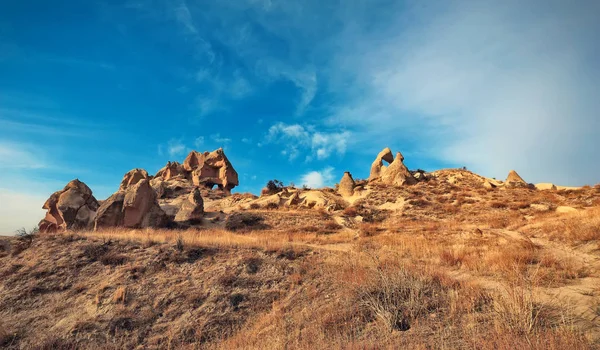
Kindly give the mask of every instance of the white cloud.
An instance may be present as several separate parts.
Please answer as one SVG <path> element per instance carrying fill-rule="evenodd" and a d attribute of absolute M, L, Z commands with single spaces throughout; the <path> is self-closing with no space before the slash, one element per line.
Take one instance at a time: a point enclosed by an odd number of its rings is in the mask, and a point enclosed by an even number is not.
<path fill-rule="evenodd" d="M 327 167 L 319 171 L 311 171 L 303 175 L 302 176 L 299 182 L 301 186 L 306 186 L 310 188 L 321 188 L 327 186 L 332 186 L 334 181 L 334 177 L 333 173 L 334 169 L 333 167 Z"/>
<path fill-rule="evenodd" d="M 167 151 L 170 156 L 175 156 L 183 154 L 186 150 L 186 146 L 183 143 L 181 139 L 172 139 L 168 141 L 167 147 Z"/>
<path fill-rule="evenodd" d="M 205 139 L 203 136 L 198 136 L 194 141 L 194 146 L 196 147 L 196 151 L 197 150 L 201 149 L 204 145 Z"/>
<path fill-rule="evenodd" d="M 304 159 L 309 162 L 315 157 L 319 160 L 323 160 L 329 158 L 334 152 L 338 155 L 345 154 L 347 147 L 347 141 L 351 134 L 349 131 L 335 132 L 330 133 L 317 131 L 311 126 L 306 127 L 299 124 L 287 124 L 280 122 L 270 127 L 265 138 L 265 143 L 271 143 L 283 145 L 284 149 L 280 152 L 284 155 L 287 155 L 290 161 L 295 159 L 304 151 L 312 153 Z"/>
<path fill-rule="evenodd" d="M 587 75 L 584 68 L 600 45 L 588 40 L 598 25 L 592 14 L 600 10 L 598 3 L 576 6 L 561 2 L 503 2 L 493 1 L 459 2 L 449 1 L 443 5 L 421 6 L 402 10 L 390 8 L 395 22 L 375 33 L 352 32 L 350 37 L 340 41 L 348 44 L 336 59 L 337 74 L 351 76 L 357 87 L 347 104 L 337 108 L 328 122 L 358 130 L 356 144 L 363 145 L 376 139 L 384 145 L 399 140 L 418 140 L 420 146 L 433 157 L 470 168 L 491 176 L 503 176 L 514 167 L 528 180 L 580 184 L 595 180 L 600 172 L 600 162 L 589 162 L 593 155 L 591 150 L 599 147 L 592 130 L 600 130 L 600 120 L 597 116 L 600 100 L 593 97 L 600 74 Z M 418 26 L 407 24 L 416 21 Z"/>
<path fill-rule="evenodd" d="M 231 139 L 226 137 L 222 137 L 219 132 L 215 134 L 212 134 L 210 137 L 212 140 L 221 146 L 223 146 L 231 142 Z"/>
<path fill-rule="evenodd" d="M 312 144 L 311 146 L 317 157 L 320 160 L 328 158 L 332 152 L 336 152 L 339 156 L 345 154 L 347 147 L 347 142 L 351 135 L 351 133 L 347 131 L 339 133 L 322 133 L 318 132 L 313 134 L 312 139 Z"/>
<path fill-rule="evenodd" d="M 26 194 L 15 192 L 5 189 L 0 189 L 0 203 L 5 203 L 0 211 L 0 235 L 11 235 L 18 229 L 23 227 L 28 230 L 36 227 L 38 223 L 44 216 L 44 212 L 41 208 L 47 198 L 43 196 Z"/>

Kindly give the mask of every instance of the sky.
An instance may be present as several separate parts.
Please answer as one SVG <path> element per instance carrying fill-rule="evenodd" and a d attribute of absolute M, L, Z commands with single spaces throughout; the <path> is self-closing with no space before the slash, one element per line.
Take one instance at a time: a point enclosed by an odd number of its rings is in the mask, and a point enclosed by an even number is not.
<path fill-rule="evenodd" d="M 22 1 L 3 1 L 0 5 L 0 234 L 35 225 L 43 216 L 42 204 L 48 196 L 76 177 L 88 184 L 99 200 L 116 191 L 124 173 L 133 168 L 144 168 L 152 175 L 169 161 L 182 161 L 190 150 L 209 151 L 222 146 L 240 176 L 240 185 L 233 191 L 258 193 L 269 179 L 313 187 L 332 186 L 348 170 L 357 178 L 366 178 L 375 155 L 386 146 L 403 153 L 409 168 L 431 170 L 463 166 L 483 175 L 502 179 L 514 168 L 528 182 L 549 182 L 572 186 L 600 183 L 600 58 L 600 2 L 592 0 L 500 1 L 280 0 L 199 1 L 185 0 L 83 1 Z"/>

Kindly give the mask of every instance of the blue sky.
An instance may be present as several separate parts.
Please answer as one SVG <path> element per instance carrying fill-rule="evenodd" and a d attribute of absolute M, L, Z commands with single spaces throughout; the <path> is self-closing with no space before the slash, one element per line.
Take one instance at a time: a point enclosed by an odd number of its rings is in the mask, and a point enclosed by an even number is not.
<path fill-rule="evenodd" d="M 154 173 L 169 160 L 182 161 L 189 149 L 212 150 L 222 146 L 240 175 L 239 191 L 258 192 L 269 178 L 314 186 L 334 184 L 347 169 L 359 178 L 367 177 L 372 158 L 385 146 L 402 151 L 410 168 L 434 169 L 463 166 L 487 176 L 501 178 L 514 168 L 528 181 L 576 185 L 600 183 L 600 160 L 598 155 L 600 52 L 600 1 L 392 1 L 388 0 L 322 1 L 255 0 L 223 1 L 152 0 L 148 1 L 5 1 L 0 4 L 0 232 L 7 233 L 21 226 L 34 226 L 44 213 L 40 208 L 47 196 L 75 177 L 87 182 L 98 198 L 105 198 L 117 189 L 123 173 L 138 166 Z"/>

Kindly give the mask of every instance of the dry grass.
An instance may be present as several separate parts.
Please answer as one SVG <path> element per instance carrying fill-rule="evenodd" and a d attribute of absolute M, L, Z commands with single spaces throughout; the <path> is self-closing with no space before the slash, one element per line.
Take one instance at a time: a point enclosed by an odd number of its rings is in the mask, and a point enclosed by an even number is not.
<path fill-rule="evenodd" d="M 526 230 L 527 232 L 544 236 L 556 241 L 567 242 L 577 244 L 600 240 L 600 207 L 594 207 L 594 208 L 581 211 L 577 213 L 567 214 L 560 216 L 544 217 L 530 225 Z"/>
<path fill-rule="evenodd" d="M 529 189 L 483 189 L 469 171 L 460 171 L 464 178 L 454 185 L 436 179 L 410 187 L 373 186 L 373 190 L 346 209 L 335 212 L 301 209 L 247 210 L 243 216 L 229 215 L 229 229 L 212 228 L 181 230 L 132 230 L 118 229 L 41 237 L 0 245 L 0 348 L 111 348 L 304 349 L 308 348 L 363 349 L 395 348 L 428 349 L 590 349 L 599 346 L 597 289 L 589 287 L 598 275 L 596 265 L 600 224 L 600 208 L 592 207 L 600 197 L 597 187 L 573 191 L 536 191 Z M 574 214 L 557 215 L 553 210 L 561 204 L 586 209 Z M 407 203 L 397 211 L 385 210 L 389 203 Z M 543 204 L 550 209 L 540 213 L 531 204 Z M 564 292 L 569 296 L 568 302 L 554 298 Z"/>

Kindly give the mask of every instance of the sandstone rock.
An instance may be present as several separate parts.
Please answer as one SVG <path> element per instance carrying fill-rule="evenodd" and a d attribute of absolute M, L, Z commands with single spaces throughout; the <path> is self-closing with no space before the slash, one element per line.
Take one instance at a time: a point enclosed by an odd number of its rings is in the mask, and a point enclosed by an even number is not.
<path fill-rule="evenodd" d="M 125 174 L 123 178 L 119 188 L 120 190 L 124 190 L 130 186 L 137 184 L 140 181 L 144 179 L 148 179 L 149 177 L 147 171 L 143 169 L 136 168 L 131 170 Z"/>
<path fill-rule="evenodd" d="M 190 173 L 194 186 L 204 186 L 210 189 L 215 185 L 229 194 L 233 188 L 239 184 L 237 173 L 225 155 L 221 147 L 217 150 L 212 152 L 207 152 L 201 153 L 193 151 L 187 156 L 183 164 L 183 168 Z"/>
<path fill-rule="evenodd" d="M 121 226 L 131 228 L 162 227 L 167 224 L 168 218 L 157 202 L 157 195 L 150 185 L 149 179 L 143 179 L 125 189 L 114 194 L 105 201 L 101 205 L 97 212 L 95 223 L 95 229 L 110 227 Z"/>
<path fill-rule="evenodd" d="M 68 183 L 63 189 L 52 194 L 42 207 L 47 210 L 45 218 L 41 220 L 38 226 L 41 232 L 54 232 L 63 231 L 69 229 L 83 229 L 90 228 L 93 223 L 94 218 L 99 205 L 88 186 L 77 179 Z"/>
<path fill-rule="evenodd" d="M 369 181 L 375 180 L 380 178 L 381 174 L 386 168 L 383 163 L 384 159 L 388 163 L 392 163 L 394 160 L 392 152 L 390 148 L 385 148 L 378 154 L 375 160 L 372 164 L 369 179 Z"/>
<path fill-rule="evenodd" d="M 350 172 L 345 172 L 339 184 L 338 189 L 338 193 L 343 196 L 352 196 L 354 192 L 355 181 L 354 181 Z"/>
<path fill-rule="evenodd" d="M 96 215 L 95 222 L 95 229 L 103 228 L 108 227 L 119 227 L 123 226 L 123 204 L 125 195 L 125 191 L 120 191 L 115 193 L 105 200 L 99 208 Z"/>
<path fill-rule="evenodd" d="M 487 180 L 485 180 L 483 184 L 483 187 L 487 189 L 492 189 L 496 187 L 496 186 L 489 181 Z"/>
<path fill-rule="evenodd" d="M 331 193 L 315 190 L 310 190 L 300 195 L 301 201 L 300 206 L 311 208 L 319 208 L 324 209 L 328 211 L 334 211 L 344 209 L 344 204 L 337 195 Z"/>
<path fill-rule="evenodd" d="M 199 189 L 195 188 L 189 195 L 186 201 L 182 203 L 181 207 L 177 213 L 174 221 L 181 222 L 194 222 L 202 220 L 204 212 L 204 205 L 202 197 Z"/>
<path fill-rule="evenodd" d="M 528 183 L 523 180 L 516 171 L 512 170 L 509 173 L 505 182 L 506 187 L 527 187 Z"/>
<path fill-rule="evenodd" d="M 558 206 L 556 209 L 556 213 L 572 213 L 577 212 L 577 209 L 574 208 L 569 206 Z"/>
<path fill-rule="evenodd" d="M 417 182 L 406 166 L 403 163 L 404 158 L 400 152 L 397 152 L 396 158 L 394 160 L 389 166 L 381 175 L 381 182 L 387 184 L 398 186 L 409 185 L 415 184 Z"/>
<path fill-rule="evenodd" d="M 550 210 L 550 206 L 543 204 L 539 204 L 533 203 L 535 204 L 530 204 L 530 208 L 536 211 L 545 212 L 543 211 L 548 211 Z"/>
<path fill-rule="evenodd" d="M 539 190 L 556 190 L 557 188 L 554 184 L 550 183 L 537 183 L 539 184 L 535 184 L 535 188 Z"/>
<path fill-rule="evenodd" d="M 298 192 L 293 192 L 289 198 L 287 200 L 285 204 L 286 207 L 296 206 L 300 204 L 301 200 Z"/>
<path fill-rule="evenodd" d="M 178 162 L 171 162 L 169 161 L 166 166 L 162 168 L 156 173 L 155 177 L 160 177 L 164 180 L 167 181 L 173 178 L 178 177 L 187 177 L 187 172 L 183 165 Z"/>

